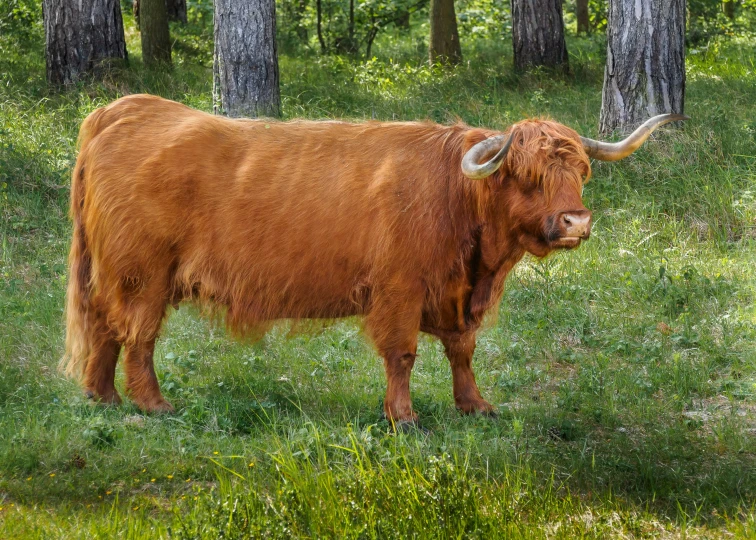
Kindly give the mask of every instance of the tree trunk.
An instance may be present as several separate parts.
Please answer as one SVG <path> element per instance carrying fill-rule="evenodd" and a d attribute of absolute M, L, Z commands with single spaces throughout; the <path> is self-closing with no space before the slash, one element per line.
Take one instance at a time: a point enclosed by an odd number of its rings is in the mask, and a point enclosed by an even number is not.
<path fill-rule="evenodd" d="M 410 11 L 405 8 L 400 8 L 397 14 L 396 21 L 395 20 L 396 27 L 405 30 L 410 30 Z"/>
<path fill-rule="evenodd" d="M 722 4 L 724 14 L 731 20 L 733 20 L 735 16 L 735 11 L 737 0 L 724 0 Z"/>
<path fill-rule="evenodd" d="M 577 30 L 577 34 L 584 33 L 588 34 L 591 31 L 588 4 L 588 0 L 576 0 L 576 8 Z"/>
<path fill-rule="evenodd" d="M 185 24 L 187 23 L 187 13 L 186 0 L 166 0 L 166 8 L 168 17 L 168 21 L 176 21 Z M 133 0 L 133 5 L 132 9 L 137 28 L 140 28 L 139 0 Z"/>
<path fill-rule="evenodd" d="M 45 48 L 47 81 L 53 84 L 70 84 L 76 81 L 84 72 L 95 71 L 105 59 L 127 59 L 127 55 L 120 4 L 119 0 L 43 0 L 43 13 L 45 33 Z"/>
<path fill-rule="evenodd" d="M 457 27 L 457 23 L 453 0 L 431 0 L 430 7 L 430 34 L 429 59 L 431 64 L 438 62 L 450 64 L 456 64 L 462 61 L 462 56 Z"/>
<path fill-rule="evenodd" d="M 187 23 L 187 9 L 186 0 L 166 0 L 166 4 L 168 19 L 170 21 L 176 21 L 185 24 Z"/>
<path fill-rule="evenodd" d="M 165 0 L 140 0 L 140 27 L 143 62 L 148 65 L 159 63 L 171 63 L 171 46 L 166 5 Z"/>
<path fill-rule="evenodd" d="M 685 72 L 685 26 L 686 0 L 612 0 L 609 6 L 607 34 L 607 58 L 603 88 L 600 130 L 606 134 L 618 128 L 629 129 L 652 116 L 664 113 L 683 113 L 684 108 Z"/>
<path fill-rule="evenodd" d="M 564 27 L 562 11 L 562 0 L 512 0 L 511 8 L 514 57 L 514 65 L 517 70 L 524 70 L 533 66 L 545 66 L 553 68 L 560 68 L 566 71 L 568 67 L 568 57 L 564 34 Z"/>
<path fill-rule="evenodd" d="M 214 63 L 214 99 L 216 113 L 221 112 L 233 117 L 279 116 L 280 112 L 279 76 L 275 36 L 275 0 L 215 0 L 214 36 L 215 40 Z"/>
<path fill-rule="evenodd" d="M 359 44 L 355 38 L 355 5 L 354 0 L 349 0 L 349 11 L 348 26 L 344 35 L 340 35 L 335 38 L 333 44 L 334 51 L 338 53 L 353 54 L 357 53 L 359 49 Z"/>
<path fill-rule="evenodd" d="M 322 4 L 321 0 L 316 0 L 316 27 L 318 40 L 321 48 L 321 53 L 324 54 L 327 52 L 326 44 L 325 43 L 322 32 Z"/>

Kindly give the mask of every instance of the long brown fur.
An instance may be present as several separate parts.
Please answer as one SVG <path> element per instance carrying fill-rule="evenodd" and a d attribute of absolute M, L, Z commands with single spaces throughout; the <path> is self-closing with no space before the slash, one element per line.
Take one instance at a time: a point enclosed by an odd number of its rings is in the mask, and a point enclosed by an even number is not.
<path fill-rule="evenodd" d="M 552 249 L 541 237 L 546 218 L 566 210 L 585 210 L 580 201 L 583 181 L 591 172 L 577 133 L 555 122 L 538 120 L 521 122 L 512 128 L 514 142 L 501 171 L 482 181 L 469 180 L 460 171 L 461 156 L 474 144 L 496 133 L 460 125 L 444 126 L 428 123 L 286 122 L 235 120 L 212 116 L 157 97 L 134 94 L 92 113 L 81 126 L 79 156 L 72 176 L 71 215 L 74 224 L 67 301 L 66 354 L 60 364 L 69 375 L 82 379 L 91 396 L 111 402 L 120 401 L 112 382 L 120 348 L 125 347 L 126 391 L 145 410 L 171 410 L 160 394 L 152 362 L 152 351 L 168 306 L 186 299 L 223 308 L 229 329 L 245 336 L 275 320 L 364 316 L 366 329 L 385 361 L 388 380 L 386 415 L 398 420 L 414 419 L 409 398 L 409 374 L 415 359 L 417 333 L 422 330 L 441 337 L 451 361 L 456 404 L 466 412 L 493 410 L 479 395 L 470 364 L 477 329 L 485 313 L 499 301 L 507 273 L 527 250 L 542 257 Z"/>

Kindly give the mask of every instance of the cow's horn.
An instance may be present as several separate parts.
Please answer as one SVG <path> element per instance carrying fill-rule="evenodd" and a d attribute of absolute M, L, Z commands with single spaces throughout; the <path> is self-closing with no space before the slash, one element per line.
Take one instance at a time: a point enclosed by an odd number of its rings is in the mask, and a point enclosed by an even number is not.
<path fill-rule="evenodd" d="M 592 158 L 604 161 L 615 161 L 620 160 L 628 156 L 638 149 L 648 138 L 654 130 L 658 127 L 673 121 L 680 121 L 689 119 L 688 116 L 680 114 L 661 114 L 653 117 L 646 121 L 624 140 L 614 143 L 603 142 L 584 137 L 580 137 L 586 152 Z"/>
<path fill-rule="evenodd" d="M 499 169 L 511 145 L 512 136 L 498 135 L 486 139 L 476 144 L 465 153 L 461 165 L 463 174 L 472 179 L 481 179 L 491 175 Z M 481 158 L 489 154 L 494 151 L 498 151 L 491 159 L 484 163 L 478 163 Z"/>

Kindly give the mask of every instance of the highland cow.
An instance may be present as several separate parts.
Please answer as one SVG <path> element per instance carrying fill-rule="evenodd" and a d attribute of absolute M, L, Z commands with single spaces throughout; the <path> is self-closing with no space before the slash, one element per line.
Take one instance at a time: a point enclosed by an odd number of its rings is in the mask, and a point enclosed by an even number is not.
<path fill-rule="evenodd" d="M 611 144 L 581 138 L 574 130 L 549 120 L 523 120 L 502 133 L 460 125 L 446 126 L 429 123 L 237 120 L 214 116 L 151 95 L 132 95 L 93 112 L 82 124 L 71 190 L 72 240 L 68 291 L 66 353 L 61 363 L 68 374 L 82 378 L 88 396 L 105 403 L 121 402 L 113 381 L 120 349 L 124 348 L 125 392 L 143 411 L 172 411 L 161 394 L 153 365 L 154 347 L 169 306 L 191 300 L 221 311 L 231 332 L 248 336 L 276 320 L 362 316 L 365 330 L 384 360 L 387 382 L 385 415 L 396 422 L 415 420 L 408 389 L 420 331 L 441 339 L 451 366 L 455 404 L 464 413 L 492 413 L 495 409 L 481 397 L 471 368 L 476 336 L 484 315 L 499 302 L 507 274 L 526 252 L 542 258 L 554 250 L 575 248 L 591 234 L 591 215 L 580 199 L 591 170 L 589 159 L 619 160 L 638 148 L 656 126 L 684 117 L 666 114 L 651 119 L 623 142 Z"/>

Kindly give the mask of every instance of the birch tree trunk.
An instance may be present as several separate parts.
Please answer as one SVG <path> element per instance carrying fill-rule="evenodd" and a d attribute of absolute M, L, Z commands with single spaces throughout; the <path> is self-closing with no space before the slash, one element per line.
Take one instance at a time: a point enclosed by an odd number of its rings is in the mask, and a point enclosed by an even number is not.
<path fill-rule="evenodd" d="M 453 0 L 431 0 L 430 7 L 430 30 L 429 59 L 431 64 L 438 62 L 450 64 L 457 64 L 462 61 L 462 56 L 457 27 L 457 23 Z"/>
<path fill-rule="evenodd" d="M 609 133 L 617 129 L 630 129 L 654 115 L 665 113 L 683 113 L 685 84 L 685 0 L 610 0 L 607 33 L 607 59 L 603 87 L 600 126 L 601 133 Z"/>
<path fill-rule="evenodd" d="M 47 81 L 52 84 L 71 84 L 78 80 L 82 74 L 95 70 L 107 59 L 127 59 L 122 17 L 119 0 L 43 0 L 43 14 L 45 33 L 45 48 Z"/>
<path fill-rule="evenodd" d="M 148 65 L 160 63 L 171 63 L 171 45 L 168 22 L 167 8 L 165 0 L 140 0 L 140 26 L 142 54 L 144 63 Z"/>
<path fill-rule="evenodd" d="M 568 58 L 567 49 L 564 37 L 564 26 L 562 10 L 562 0 L 512 0 L 511 4 L 514 60 L 516 70 L 525 70 L 530 67 L 539 66 L 568 69 Z"/>
<path fill-rule="evenodd" d="M 214 33 L 215 40 L 214 59 L 214 111 L 234 117 L 278 116 L 280 112 L 279 76 L 275 36 L 275 0 L 215 0 Z"/>

